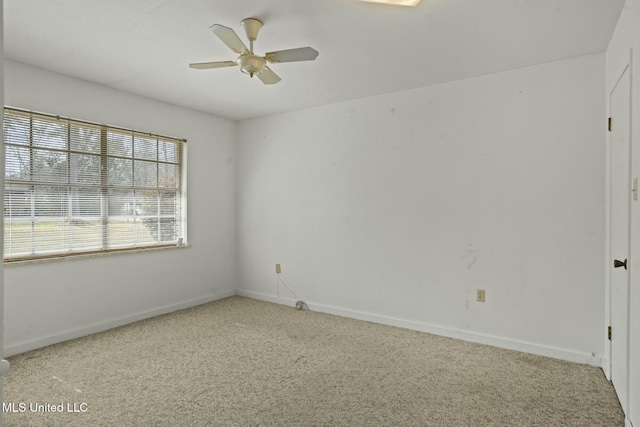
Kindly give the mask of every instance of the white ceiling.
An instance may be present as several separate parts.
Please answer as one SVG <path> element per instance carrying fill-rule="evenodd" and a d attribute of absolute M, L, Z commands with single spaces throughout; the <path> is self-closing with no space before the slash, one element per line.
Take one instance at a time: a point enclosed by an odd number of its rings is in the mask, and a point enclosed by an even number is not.
<path fill-rule="evenodd" d="M 415 8 L 346 0 L 4 0 L 5 58 L 17 61 L 159 100 L 238 120 L 440 83 L 598 52 L 605 51 L 625 0 L 424 0 Z M 188 69 L 188 63 L 236 59 L 235 55 L 208 29 L 214 22 L 231 27 L 245 40 L 240 21 L 247 17 L 255 17 L 265 22 L 255 45 L 256 54 L 310 45 L 321 53 L 316 61 L 274 64 L 270 67 L 283 79 L 278 85 L 265 86 L 256 78 L 251 79 L 236 67 L 211 70 Z"/>

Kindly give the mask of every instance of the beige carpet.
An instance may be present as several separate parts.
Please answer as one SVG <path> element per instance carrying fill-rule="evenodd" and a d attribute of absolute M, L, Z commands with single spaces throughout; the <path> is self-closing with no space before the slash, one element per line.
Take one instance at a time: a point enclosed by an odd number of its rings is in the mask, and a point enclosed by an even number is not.
<path fill-rule="evenodd" d="M 403 329 L 374 324 L 237 297 L 227 299 L 140 322 L 92 336 L 29 352 L 10 358 L 12 368 L 6 377 L 4 403 L 13 403 L 16 412 L 4 413 L 4 426 L 438 426 L 624 426 L 623 416 L 613 389 L 598 368 L 485 346 Z M 30 404 L 62 404 L 73 412 L 31 412 Z M 21 402 L 26 412 L 19 412 Z"/>

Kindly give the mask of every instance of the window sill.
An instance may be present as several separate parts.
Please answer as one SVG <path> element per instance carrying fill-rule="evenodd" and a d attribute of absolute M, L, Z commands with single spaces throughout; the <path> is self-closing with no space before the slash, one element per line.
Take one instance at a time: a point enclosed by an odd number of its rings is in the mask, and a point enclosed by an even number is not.
<path fill-rule="evenodd" d="M 182 245 L 140 248 L 127 249 L 123 250 L 105 251 L 79 254 L 59 256 L 55 256 L 46 258 L 29 259 L 12 261 L 10 260 L 5 260 L 4 263 L 5 268 L 9 267 L 27 265 L 53 262 L 66 261 L 99 257 L 108 256 L 123 255 L 170 250 L 185 249 L 191 248 L 191 245 L 187 244 Z"/>

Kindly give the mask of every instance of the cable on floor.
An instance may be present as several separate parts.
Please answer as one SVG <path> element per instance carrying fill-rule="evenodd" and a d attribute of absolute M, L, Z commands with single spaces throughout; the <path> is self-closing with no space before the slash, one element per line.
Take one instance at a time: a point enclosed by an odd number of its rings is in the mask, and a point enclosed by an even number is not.
<path fill-rule="evenodd" d="M 281 278 L 280 273 L 276 273 L 278 278 L 279 283 L 282 283 L 287 290 L 293 295 L 296 301 L 295 307 L 299 310 L 303 310 L 307 309 L 308 310 L 309 308 L 306 303 L 298 298 L 298 297 Z M 278 299 L 279 297 L 279 285 L 278 288 L 277 293 Z"/>

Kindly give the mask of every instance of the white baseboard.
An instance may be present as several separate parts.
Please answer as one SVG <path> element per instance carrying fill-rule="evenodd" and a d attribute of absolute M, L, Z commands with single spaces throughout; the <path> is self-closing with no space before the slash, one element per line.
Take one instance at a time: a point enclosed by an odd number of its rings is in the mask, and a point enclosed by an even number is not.
<path fill-rule="evenodd" d="M 611 375 L 610 368 L 611 366 L 609 361 L 606 356 L 602 358 L 602 363 L 601 368 L 602 368 L 606 379 L 610 381 L 611 381 Z"/>
<path fill-rule="evenodd" d="M 290 305 L 295 307 L 296 299 L 281 297 L 279 298 L 275 296 L 256 292 L 237 289 L 236 291 L 236 295 L 252 299 L 264 301 L 284 305 Z"/>
<path fill-rule="evenodd" d="M 531 343 L 469 331 L 464 331 L 442 326 L 409 320 L 374 314 L 326 305 L 316 304 L 305 301 L 311 310 L 361 320 L 404 328 L 467 341 L 488 345 L 500 348 L 538 355 L 572 362 L 602 367 L 602 357 L 594 355 L 581 353 L 554 347 Z M 294 306 L 295 300 L 288 298 L 278 298 L 272 295 L 244 290 L 237 290 L 237 295 L 269 302 Z"/>
<path fill-rule="evenodd" d="M 20 343 L 7 345 L 4 349 L 4 357 L 8 357 L 28 351 L 93 334 L 97 333 L 145 319 L 204 304 L 224 298 L 236 295 L 236 290 L 233 289 L 214 293 L 206 296 L 160 307 L 112 319 L 94 323 L 80 328 L 60 332 L 55 334 L 26 341 Z"/>

